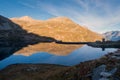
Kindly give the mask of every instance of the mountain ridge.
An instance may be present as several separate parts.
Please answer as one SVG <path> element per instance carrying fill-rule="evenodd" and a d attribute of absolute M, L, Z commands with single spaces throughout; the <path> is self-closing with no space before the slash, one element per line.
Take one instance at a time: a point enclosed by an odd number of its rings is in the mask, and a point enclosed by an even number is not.
<path fill-rule="evenodd" d="M 70 19 L 66 17 L 59 17 L 55 18 L 51 18 L 47 20 L 42 21 L 40 20 L 35 21 L 37 20 L 35 20 L 31 22 L 29 22 L 29 19 L 27 23 L 26 21 L 28 20 L 24 21 L 25 20 L 18 21 L 16 21 L 20 19 L 13 20 L 15 19 L 12 18 L 11 20 L 16 23 L 20 25 L 21 27 L 29 32 L 34 33 L 39 35 L 52 37 L 58 40 L 69 41 L 93 41 L 100 40 L 102 38 L 100 34 L 93 32 L 86 28 L 84 28 L 84 27 L 77 24 Z"/>
<path fill-rule="evenodd" d="M 106 40 L 109 40 L 116 41 L 120 40 L 120 31 L 107 31 L 109 32 L 103 33 L 103 34 Z"/>
<path fill-rule="evenodd" d="M 9 19 L 11 20 L 13 20 L 16 21 L 14 20 L 19 21 L 23 21 L 28 22 L 37 21 L 39 20 L 36 20 L 29 16 L 24 16 L 20 17 L 15 17 Z"/>

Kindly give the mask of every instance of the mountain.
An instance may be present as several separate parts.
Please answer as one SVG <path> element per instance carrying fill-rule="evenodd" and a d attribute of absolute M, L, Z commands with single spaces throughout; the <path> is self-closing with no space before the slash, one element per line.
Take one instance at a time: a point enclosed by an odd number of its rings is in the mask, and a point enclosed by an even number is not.
<path fill-rule="evenodd" d="M 0 42 L 4 43 L 3 42 L 4 40 L 4 42 L 7 41 L 5 42 L 10 41 L 10 38 L 12 40 L 14 36 L 15 39 L 15 36 L 17 40 L 19 34 L 17 34 L 18 32 L 21 33 L 26 33 L 26 32 L 24 29 L 23 31 L 21 27 L 18 27 L 20 26 L 14 23 L 10 20 L 7 18 L 0 15 Z M 20 36 L 19 35 L 19 37 L 20 37 Z M 4 45 L 5 45 L 6 44 L 4 44 Z"/>
<path fill-rule="evenodd" d="M 2 16 L 0 16 L 0 45 L 3 46 L 1 45 L 5 46 L 10 47 L 10 50 L 4 47 L 4 54 L 9 53 L 21 54 L 27 56 L 34 54 L 32 53 L 41 52 L 46 52 L 57 55 L 67 55 L 76 49 L 77 49 L 83 46 L 81 45 L 65 45 L 53 43 L 51 42 L 55 40 L 70 41 L 94 41 L 99 40 L 103 37 L 102 36 L 94 32 L 90 31 L 90 30 L 75 23 L 73 21 L 66 17 L 58 17 L 49 19 L 44 21 L 42 20 L 38 20 L 32 19 L 32 18 L 28 16 L 24 16 L 19 18 L 13 18 L 9 19 Z M 0 52 L 2 52 L 3 54 L 3 49 L 1 47 Z"/>
<path fill-rule="evenodd" d="M 51 42 L 55 40 L 56 39 L 54 39 L 50 37 L 42 36 L 31 33 L 28 33 L 28 31 L 24 30 L 21 26 L 16 23 L 15 23 L 9 19 L 0 15 L 0 60 L 4 59 L 4 58 L 8 57 L 14 53 L 22 49 L 23 48 L 28 46 L 29 45 L 34 45 L 41 42 Z"/>
<path fill-rule="evenodd" d="M 0 15 L 0 30 L 10 30 L 21 29 L 15 24 L 13 24 L 13 22 L 7 18 L 4 17 Z"/>
<path fill-rule="evenodd" d="M 50 41 L 54 41 L 54 39 L 49 37 L 38 35 L 31 33 L 23 29 L 22 26 L 18 25 L 16 21 L 16 23 L 5 17 L 1 16 L 0 17 L 0 54 L 1 52 L 0 56 L 0 60 L 1 60 L 13 54 L 13 53 L 16 54 L 21 54 L 25 56 L 29 56 L 33 54 L 33 53 L 42 52 L 46 52 L 57 55 L 66 55 L 70 53 L 74 50 L 82 46 L 83 45 L 63 45 L 52 43 L 50 43 Z M 24 17 L 22 17 L 18 19 L 19 18 L 14 18 L 14 20 L 20 22 L 24 25 L 28 23 L 28 22 L 32 24 L 29 25 L 39 22 L 42 22 L 39 20 L 35 20 L 30 17 L 26 16 Z"/>
<path fill-rule="evenodd" d="M 20 25 L 21 27 L 22 28 L 30 33 L 36 34 L 40 36 L 44 36 L 54 38 L 55 40 L 70 41 L 76 41 L 74 42 L 83 41 L 89 41 L 93 42 L 91 41 L 101 40 L 102 36 L 100 34 L 93 32 L 86 28 L 77 24 L 70 19 L 66 17 L 59 17 L 53 18 L 46 20 L 42 21 L 44 20 L 39 20 L 31 19 L 33 18 L 26 16 L 22 16 L 24 17 L 16 18 L 11 18 L 11 20 L 15 23 Z M 80 48 L 81 47 L 83 46 L 81 45 L 64 45 L 52 43 L 40 43 L 38 44 L 32 45 L 25 47 L 22 49 L 16 52 L 16 54 L 20 54 L 28 56 L 32 55 L 33 53 L 40 52 L 46 52 L 56 55 L 67 55 L 76 49 Z"/>
<path fill-rule="evenodd" d="M 19 18 L 18 17 L 12 18 L 11 19 L 15 21 L 19 21 L 17 22 L 21 21 L 28 22 L 39 21 L 31 18 L 32 17 L 26 16 L 24 16 Z"/>
<path fill-rule="evenodd" d="M 105 38 L 105 39 L 109 40 L 116 41 L 120 40 L 120 31 L 110 31 L 108 32 L 107 32 L 103 34 Z"/>
<path fill-rule="evenodd" d="M 38 35 L 44 36 L 48 36 L 54 38 L 58 40 L 67 41 L 93 41 L 100 40 L 102 38 L 101 35 L 97 34 L 98 33 L 93 32 L 86 28 L 77 24 L 68 18 L 66 17 L 59 17 L 53 18 L 46 20 L 42 21 L 44 20 L 35 20 L 27 16 L 27 18 L 25 15 L 24 17 L 18 18 L 12 18 L 11 20 L 16 23 L 20 25 L 23 29 L 27 30 L 30 33 L 34 33 Z"/>
<path fill-rule="evenodd" d="M 21 41 L 22 40 L 26 42 L 24 43 L 29 43 L 30 41 L 30 44 L 32 40 L 32 42 L 37 41 L 35 42 L 44 41 L 48 41 L 52 40 L 50 41 L 55 40 L 53 38 L 41 36 L 39 34 L 39 36 L 35 34 L 31 33 L 30 33 L 26 30 L 24 29 L 18 24 L 14 22 L 9 19 L 2 16 L 0 16 L 0 40 L 7 41 L 5 42 L 11 41 L 13 44 L 14 41 L 13 40 L 18 40 L 18 41 L 17 42 Z M 28 21 L 31 22 L 32 20 L 32 19 L 26 16 L 19 19 L 25 22 L 26 19 L 28 23 Z M 21 39 L 19 40 L 18 39 Z"/>

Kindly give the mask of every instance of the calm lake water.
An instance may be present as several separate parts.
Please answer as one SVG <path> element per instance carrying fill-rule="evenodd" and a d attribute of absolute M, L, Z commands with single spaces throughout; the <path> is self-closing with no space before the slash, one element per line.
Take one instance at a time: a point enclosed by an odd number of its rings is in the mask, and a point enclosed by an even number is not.
<path fill-rule="evenodd" d="M 81 62 L 94 59 L 99 58 L 104 55 L 108 53 L 108 52 L 112 52 L 116 50 L 117 49 L 107 49 L 104 51 L 103 51 L 99 48 L 93 48 L 86 45 L 84 45 L 84 46 L 76 50 L 65 56 L 59 56 L 51 54 L 44 52 L 39 52 L 34 54 L 30 56 L 16 55 L 11 55 L 11 56 L 4 59 L 5 60 L 0 61 L 0 69 L 2 69 L 11 64 L 22 63 L 42 63 L 57 64 L 70 66 L 78 64 Z"/>

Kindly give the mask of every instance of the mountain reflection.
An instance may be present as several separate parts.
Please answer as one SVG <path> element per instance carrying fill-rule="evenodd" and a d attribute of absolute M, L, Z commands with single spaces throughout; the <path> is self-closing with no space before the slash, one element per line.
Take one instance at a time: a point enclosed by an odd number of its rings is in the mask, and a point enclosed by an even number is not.
<path fill-rule="evenodd" d="M 31 47 L 32 48 L 27 48 L 23 50 L 21 48 L 20 52 L 21 51 L 20 53 L 23 55 L 11 55 L 10 57 L 9 57 L 1 61 L 0 62 L 0 69 L 2 69 L 9 65 L 13 64 L 30 63 L 35 64 L 33 63 L 37 64 L 35 63 L 41 64 L 39 63 L 53 64 L 57 64 L 69 66 L 75 65 L 80 63 L 81 62 L 85 61 L 99 58 L 104 55 L 110 52 L 116 51 L 116 49 L 107 49 L 104 51 L 103 51 L 99 48 L 95 48 L 85 45 L 77 49 L 76 50 L 77 46 L 75 49 L 75 46 L 73 46 L 75 50 L 70 53 L 63 54 L 62 53 L 63 52 L 65 53 L 65 50 L 66 49 L 66 51 L 70 50 L 68 51 L 70 51 L 71 48 L 74 49 L 71 47 L 72 48 L 68 47 L 68 44 L 67 46 L 66 44 L 67 47 L 65 47 L 67 48 L 63 47 L 64 49 L 58 49 L 61 51 L 61 54 L 59 53 L 60 56 L 59 57 L 57 53 L 57 56 L 52 53 L 52 54 L 45 52 L 40 52 L 32 53 L 32 51 L 30 55 L 29 53 L 29 56 L 24 55 L 27 51 L 24 51 L 28 49 L 28 54 L 29 52 L 30 54 L 29 49 L 33 48 Z M 37 51 L 37 46 L 36 47 L 34 46 Z M 38 52 L 39 51 L 40 48 L 38 48 Z M 47 50 L 46 48 L 48 47 L 45 47 L 46 51 Z M 46 45 L 48 45 L 47 42 Z M 40 45 L 40 44 L 38 45 L 39 47 Z M 21 53 L 21 52 L 25 52 L 23 53 Z M 56 43 L 55 45 L 57 45 Z M 61 45 L 63 46 L 65 46 L 63 45 Z M 52 46 L 52 43 L 51 44 Z"/>
<path fill-rule="evenodd" d="M 73 51 L 83 46 L 84 45 L 69 45 L 61 44 L 57 44 L 53 42 L 51 43 L 39 43 L 34 45 L 30 45 L 21 49 L 15 53 L 15 55 L 19 54 L 27 56 L 29 56 L 35 53 L 40 52 L 46 52 L 51 54 L 64 56 L 69 54 Z"/>
<path fill-rule="evenodd" d="M 24 29 L 18 24 L 15 23 L 7 18 L 4 17 L 0 15 L 0 60 L 2 60 L 10 56 L 15 53 L 16 54 L 20 54 L 28 56 L 34 53 L 39 52 L 46 52 L 58 55 L 66 55 L 70 53 L 72 51 L 80 47 L 82 45 L 65 45 L 53 43 L 54 42 L 57 40 L 51 37 L 46 36 L 42 36 L 34 33 L 31 33 Z"/>

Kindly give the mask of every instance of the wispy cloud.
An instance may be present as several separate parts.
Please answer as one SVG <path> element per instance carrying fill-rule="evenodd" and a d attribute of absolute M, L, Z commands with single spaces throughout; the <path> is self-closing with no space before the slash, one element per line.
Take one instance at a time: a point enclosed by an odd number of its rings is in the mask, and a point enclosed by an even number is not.
<path fill-rule="evenodd" d="M 37 8 L 35 6 L 28 3 L 20 2 L 18 3 L 26 7 L 31 8 Z"/>
<path fill-rule="evenodd" d="M 120 29 L 116 27 L 113 26 L 118 26 L 119 23 L 120 25 L 120 5 L 116 2 L 120 0 L 70 0 L 72 1 L 68 0 L 64 1 L 56 0 L 52 0 L 48 2 L 46 1 L 48 0 L 34 0 L 34 1 L 38 2 L 34 4 L 28 4 L 30 3 L 25 4 L 24 2 L 24 6 L 25 5 L 32 8 L 35 7 L 40 8 L 38 9 L 42 9 L 46 11 L 50 14 L 56 16 L 65 16 L 70 18 L 76 22 L 82 25 L 84 25 L 91 29 L 95 31 L 103 32 L 110 29 L 112 30 L 113 29 Z M 58 1 L 59 5 L 57 3 Z"/>

